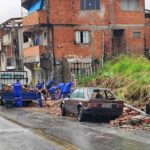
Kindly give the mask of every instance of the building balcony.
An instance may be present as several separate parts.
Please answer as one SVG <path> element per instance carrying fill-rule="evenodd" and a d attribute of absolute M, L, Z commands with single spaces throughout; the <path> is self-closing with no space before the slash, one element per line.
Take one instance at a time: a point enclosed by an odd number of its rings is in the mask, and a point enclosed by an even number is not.
<path fill-rule="evenodd" d="M 39 10 L 41 11 L 36 11 L 23 18 L 23 26 L 30 26 L 35 25 L 46 24 L 47 23 L 46 16 L 46 11 L 44 10 Z"/>
<path fill-rule="evenodd" d="M 40 62 L 40 59 L 41 55 L 46 53 L 46 46 L 37 45 L 37 46 L 30 47 L 28 48 L 24 48 L 23 51 L 24 63 L 31 63 Z"/>

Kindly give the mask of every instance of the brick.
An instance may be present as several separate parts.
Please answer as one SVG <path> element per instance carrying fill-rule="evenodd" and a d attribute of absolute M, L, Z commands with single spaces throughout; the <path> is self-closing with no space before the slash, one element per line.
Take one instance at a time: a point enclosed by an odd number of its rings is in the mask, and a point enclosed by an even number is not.
<path fill-rule="evenodd" d="M 100 10 L 93 11 L 95 10 L 86 11 L 80 10 L 80 0 L 50 0 L 50 23 L 54 25 L 53 32 L 54 53 L 56 58 L 61 60 L 62 56 L 75 55 L 85 57 L 89 57 L 93 56 L 97 59 L 101 58 L 102 50 L 103 46 L 109 55 L 111 52 L 111 38 L 110 25 L 113 24 L 113 29 L 124 29 L 124 37 L 126 48 L 126 50 L 132 53 L 140 55 L 144 54 L 145 36 L 145 31 L 148 27 L 145 29 L 144 25 L 145 23 L 144 10 L 144 0 L 139 0 L 139 9 L 137 12 L 129 11 L 122 11 L 120 5 L 120 0 L 114 0 L 112 5 L 109 0 L 100 0 Z M 86 45 L 80 44 L 80 45 L 75 43 L 75 30 L 87 30 L 94 33 L 91 41 L 90 39 L 90 44 Z M 23 23 L 24 25 L 41 24 L 46 21 L 46 14 L 37 15 L 40 12 L 35 12 L 24 18 Z M 140 38 L 133 38 L 133 32 L 140 32 Z M 147 38 L 146 42 L 150 41 L 149 38 L 150 33 L 147 33 Z M 146 46 L 150 46 L 148 42 Z M 104 32 L 104 37 L 102 36 Z"/>

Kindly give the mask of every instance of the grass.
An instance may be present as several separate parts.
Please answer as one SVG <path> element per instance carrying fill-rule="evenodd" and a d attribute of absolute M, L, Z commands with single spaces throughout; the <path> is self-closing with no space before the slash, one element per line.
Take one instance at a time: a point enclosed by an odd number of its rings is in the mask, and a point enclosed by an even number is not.
<path fill-rule="evenodd" d="M 120 99 L 122 99 L 133 102 L 134 101 L 141 101 L 144 97 L 150 93 L 150 61 L 148 60 L 144 57 L 140 57 L 132 56 L 122 55 L 120 56 L 115 58 L 111 61 L 108 61 L 102 69 L 101 67 L 95 75 L 91 75 L 83 78 L 80 78 L 78 82 L 80 86 L 94 86 L 111 88 L 116 94 Z"/>

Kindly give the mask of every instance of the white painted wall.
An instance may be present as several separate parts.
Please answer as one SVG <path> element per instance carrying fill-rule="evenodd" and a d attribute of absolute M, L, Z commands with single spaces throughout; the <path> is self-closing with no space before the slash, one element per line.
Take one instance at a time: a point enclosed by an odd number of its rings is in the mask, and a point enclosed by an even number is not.
<path fill-rule="evenodd" d="M 32 79 L 32 77 L 31 70 L 30 70 L 26 67 L 24 65 L 24 71 L 27 71 L 28 79 L 28 84 L 30 84 Z"/>
<path fill-rule="evenodd" d="M 6 71 L 6 67 L 7 61 L 6 63 L 7 59 L 6 61 L 6 55 L 7 54 L 3 53 L 1 55 L 1 71 Z"/>

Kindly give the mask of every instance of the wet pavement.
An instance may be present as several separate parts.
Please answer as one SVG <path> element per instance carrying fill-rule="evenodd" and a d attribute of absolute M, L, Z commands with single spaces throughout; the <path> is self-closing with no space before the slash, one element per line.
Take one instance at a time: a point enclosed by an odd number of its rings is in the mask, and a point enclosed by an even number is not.
<path fill-rule="evenodd" d="M 0 119 L 0 150 L 41 150 L 41 146 L 44 150 L 59 150 L 62 148 L 52 143 L 50 143 L 40 136 L 37 135 L 27 129 L 24 128 L 3 118 L 1 116 Z"/>
<path fill-rule="evenodd" d="M 76 150 L 80 149 L 85 150 L 150 150 L 150 132 L 148 132 L 140 130 L 131 130 L 129 131 L 124 129 L 118 128 L 113 128 L 108 125 L 109 124 L 101 123 L 91 123 L 87 122 L 81 123 L 76 120 L 77 119 L 66 117 L 67 118 L 61 117 L 62 116 L 56 117 L 52 116 L 41 110 L 41 112 L 38 112 L 31 109 L 6 109 L 1 107 L 0 110 L 0 115 L 9 120 L 29 130 L 51 142 L 55 144 L 61 148 L 68 150 L 68 149 L 72 150 Z"/>

